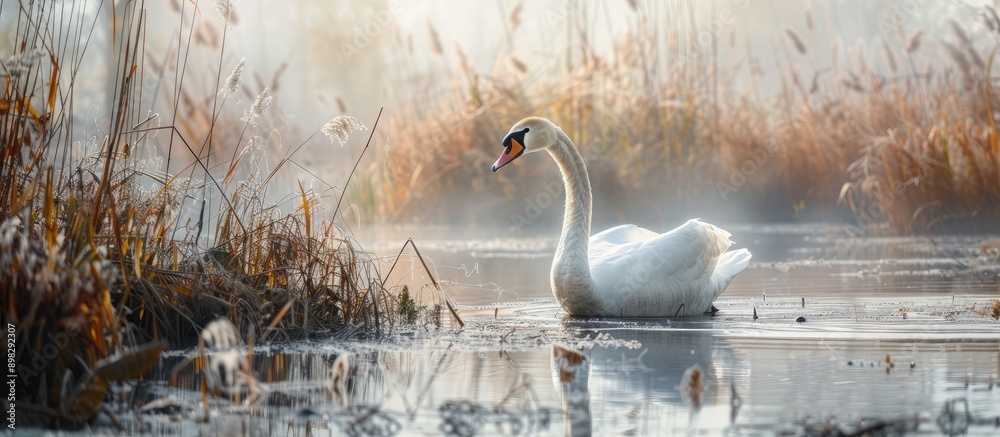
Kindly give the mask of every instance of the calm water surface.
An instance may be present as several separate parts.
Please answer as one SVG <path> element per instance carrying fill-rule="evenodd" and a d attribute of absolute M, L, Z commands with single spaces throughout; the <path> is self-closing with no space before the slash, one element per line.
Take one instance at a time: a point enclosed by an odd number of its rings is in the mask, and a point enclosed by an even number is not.
<path fill-rule="evenodd" d="M 392 229 L 359 236 L 377 254 L 395 253 L 406 237 L 412 237 L 459 308 L 466 327 L 417 327 L 378 342 L 322 340 L 255 349 L 252 363 L 257 401 L 210 399 L 209 424 L 196 423 L 203 415 L 199 376 L 188 365 L 171 385 L 169 376 L 175 365 L 194 355 L 192 351 L 174 351 L 163 359 L 159 380 L 141 385 L 129 394 L 139 405 L 154 400 L 174 406 L 120 412 L 125 429 L 144 432 L 231 433 L 294 435 L 537 435 L 806 434 L 835 426 L 845 432 L 865 429 L 933 436 L 949 430 L 979 436 L 1000 434 L 1000 323 L 991 318 L 987 307 L 1000 296 L 999 257 L 979 248 L 990 236 L 919 238 L 849 238 L 841 228 L 818 226 L 728 228 L 739 246 L 754 252 L 752 266 L 735 280 L 717 304 L 717 315 L 673 320 L 637 320 L 565 319 L 551 296 L 547 279 L 555 237 L 489 237 L 485 232 L 440 228 Z M 392 280 L 427 282 L 417 261 L 405 255 Z M 415 291 L 427 303 L 438 298 L 429 286 Z M 684 379 L 696 367 L 701 370 L 696 380 Z"/>

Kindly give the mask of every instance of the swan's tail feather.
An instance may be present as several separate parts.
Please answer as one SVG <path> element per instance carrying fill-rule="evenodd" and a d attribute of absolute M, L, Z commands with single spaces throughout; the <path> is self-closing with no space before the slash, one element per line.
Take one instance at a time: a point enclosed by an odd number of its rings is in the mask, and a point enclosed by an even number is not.
<path fill-rule="evenodd" d="M 752 256 L 751 252 L 745 248 L 737 250 L 723 253 L 718 259 L 715 271 L 713 273 L 713 279 L 722 282 L 722 289 L 724 289 L 735 276 L 747 267 Z"/>
<path fill-rule="evenodd" d="M 702 227 L 708 232 L 710 247 L 715 245 L 715 254 L 719 254 L 720 258 L 719 262 L 721 262 L 721 258 L 733 243 L 730 239 L 731 235 L 730 233 L 713 225 L 702 222 L 697 219 L 693 219 L 688 222 L 690 223 L 694 223 Z"/>

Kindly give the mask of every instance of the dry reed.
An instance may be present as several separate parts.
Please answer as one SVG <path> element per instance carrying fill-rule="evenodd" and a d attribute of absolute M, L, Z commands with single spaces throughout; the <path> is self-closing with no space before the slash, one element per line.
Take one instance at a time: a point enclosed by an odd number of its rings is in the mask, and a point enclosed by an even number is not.
<path fill-rule="evenodd" d="M 544 115 L 559 124 L 583 151 L 594 183 L 597 220 L 642 215 L 663 221 L 680 219 L 695 208 L 739 212 L 747 221 L 805 218 L 828 220 L 854 219 L 866 231 L 920 233 L 960 228 L 995 229 L 1000 221 L 1000 154 L 993 112 L 1000 104 L 988 71 L 994 59 L 979 53 L 968 34 L 952 30 L 958 44 L 925 44 L 923 31 L 898 36 L 906 55 L 898 60 L 889 41 L 882 41 L 883 63 L 897 75 L 886 78 L 873 67 L 872 50 L 859 41 L 844 62 L 838 59 L 841 49 L 837 39 L 826 63 L 835 69 L 805 66 L 815 60 L 781 69 L 782 88 L 772 96 L 761 95 L 753 85 L 745 91 L 724 86 L 741 73 L 755 79 L 762 74 L 757 60 L 714 69 L 711 49 L 691 52 L 681 37 L 662 38 L 641 20 L 613 43 L 613 63 L 601 62 L 587 45 L 587 33 L 568 36 L 566 47 L 587 54 L 581 58 L 569 57 L 570 69 L 548 70 L 549 78 L 534 73 L 539 62 L 523 58 L 524 51 L 512 47 L 508 67 L 488 74 L 459 67 L 454 84 L 435 101 L 421 99 L 402 109 L 404 122 L 392 126 L 396 166 L 370 166 L 367 179 L 382 196 L 372 199 L 373 215 L 391 222 L 402 217 L 433 221 L 488 223 L 504 222 L 538 194 L 538 185 L 522 182 L 559 180 L 553 169 L 543 165 L 510 166 L 495 174 L 489 171 L 507 127 L 527 115 Z M 941 48 L 952 63 L 918 74 L 913 58 Z M 783 36 L 793 51 L 803 57 L 809 52 L 804 40 L 789 27 L 782 27 Z M 555 222 L 560 214 L 545 214 L 537 220 Z M 811 82 L 801 82 L 799 70 L 811 75 Z M 456 215 L 455 204 L 465 205 Z"/>

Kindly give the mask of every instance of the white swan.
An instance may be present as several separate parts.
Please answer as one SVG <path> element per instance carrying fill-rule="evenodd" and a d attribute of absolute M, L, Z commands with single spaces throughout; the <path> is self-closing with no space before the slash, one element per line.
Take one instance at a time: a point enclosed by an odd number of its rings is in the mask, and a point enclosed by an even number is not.
<path fill-rule="evenodd" d="M 633 317 L 664 317 L 697 315 L 713 310 L 712 303 L 724 290 L 735 276 L 748 265 L 751 255 L 747 249 L 727 251 L 731 244 L 730 233 L 694 219 L 667 233 L 660 234 L 632 225 L 614 227 L 590 237 L 592 202 L 590 179 L 582 157 L 569 137 L 556 125 L 544 118 L 530 117 L 515 124 L 503 140 L 504 151 L 492 168 L 494 172 L 523 154 L 547 150 L 559 166 L 566 189 L 566 203 L 562 231 L 551 269 L 551 284 L 555 297 L 565 311 L 573 316 Z"/>

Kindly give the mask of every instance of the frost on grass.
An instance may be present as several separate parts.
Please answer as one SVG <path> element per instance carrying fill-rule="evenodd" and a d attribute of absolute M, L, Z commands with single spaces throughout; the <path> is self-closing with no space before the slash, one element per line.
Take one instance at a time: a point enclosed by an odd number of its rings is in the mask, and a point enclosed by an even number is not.
<path fill-rule="evenodd" d="M 271 103 L 273 98 L 270 94 L 269 88 L 265 87 L 255 100 L 250 109 L 244 115 L 241 120 L 245 122 L 249 123 L 256 118 L 262 115 Z"/>
<path fill-rule="evenodd" d="M 3 62 L 3 66 L 7 74 L 11 77 L 19 77 L 29 74 L 37 61 L 46 55 L 45 49 L 37 48 L 33 50 L 15 54 L 9 57 Z"/>
<path fill-rule="evenodd" d="M 223 21 L 224 23 L 228 24 L 230 20 L 232 13 L 233 6 L 231 0 L 213 0 L 213 7 L 216 12 Z"/>
<path fill-rule="evenodd" d="M 85 251 L 73 257 L 67 250 L 70 243 L 61 229 L 56 235 L 46 234 L 53 231 L 36 230 L 43 238 L 28 238 L 31 233 L 29 227 L 22 224 L 21 219 L 15 216 L 0 223 L 0 284 L 15 290 L 28 290 L 33 297 L 62 305 L 73 305 L 81 295 L 91 295 L 115 279 L 106 260 L 106 252 L 101 247 L 94 251 Z"/>
<path fill-rule="evenodd" d="M 242 82 L 241 78 L 245 62 L 245 56 L 227 78 L 223 86 L 219 91 L 218 95 L 221 97 L 226 97 L 230 94 L 236 91 Z"/>
<path fill-rule="evenodd" d="M 340 143 L 341 147 L 345 145 L 352 130 L 357 130 L 362 131 L 368 129 L 357 119 L 350 116 L 338 116 L 325 124 L 321 130 L 332 142 L 336 141 Z"/>

